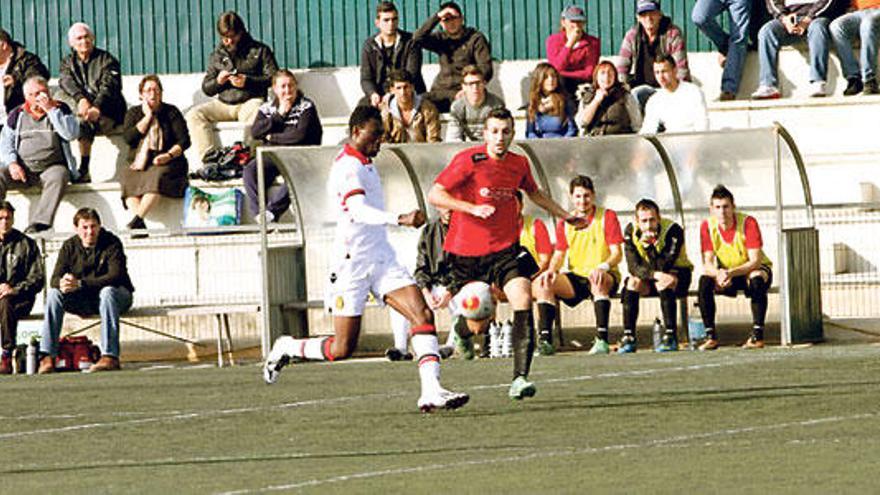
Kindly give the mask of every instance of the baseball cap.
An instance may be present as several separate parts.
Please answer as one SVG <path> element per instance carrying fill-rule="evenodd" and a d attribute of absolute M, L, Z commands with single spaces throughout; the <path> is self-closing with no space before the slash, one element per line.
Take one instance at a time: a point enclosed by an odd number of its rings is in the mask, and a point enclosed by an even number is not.
<path fill-rule="evenodd" d="M 583 8 L 575 5 L 569 5 L 562 10 L 561 17 L 564 19 L 571 21 L 581 22 L 586 21 L 586 16 Z"/>
<path fill-rule="evenodd" d="M 659 11 L 660 7 L 659 2 L 654 0 L 638 0 L 637 5 L 637 13 L 640 14 L 649 12 L 654 11 Z"/>

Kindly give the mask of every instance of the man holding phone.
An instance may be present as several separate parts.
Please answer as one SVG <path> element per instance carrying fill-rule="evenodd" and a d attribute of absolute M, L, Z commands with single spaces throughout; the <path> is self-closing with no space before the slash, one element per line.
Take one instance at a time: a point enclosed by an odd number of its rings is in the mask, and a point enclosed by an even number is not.
<path fill-rule="evenodd" d="M 810 65 L 810 97 L 823 97 L 827 95 L 826 85 L 830 40 L 829 23 L 837 12 L 838 3 L 846 0 L 766 0 L 766 6 L 773 19 L 765 24 L 760 30 L 758 36 L 758 43 L 760 67 L 760 85 L 752 95 L 752 99 L 776 99 L 782 97 L 778 87 L 777 65 L 778 53 L 781 46 L 790 45 L 804 39 L 808 42 Z"/>

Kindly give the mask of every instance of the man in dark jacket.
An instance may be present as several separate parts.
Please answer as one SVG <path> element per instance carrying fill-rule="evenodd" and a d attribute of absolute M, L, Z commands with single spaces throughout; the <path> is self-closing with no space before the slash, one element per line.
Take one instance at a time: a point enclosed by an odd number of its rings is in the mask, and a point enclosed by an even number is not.
<path fill-rule="evenodd" d="M 95 35 L 87 24 L 79 22 L 72 25 L 68 32 L 68 40 L 73 52 L 62 60 L 59 83 L 61 90 L 59 98 L 73 108 L 81 122 L 81 130 L 79 138 L 81 160 L 78 173 L 73 174 L 72 182 L 91 182 L 89 171 L 91 146 L 95 136 L 112 133 L 122 123 L 127 107 L 122 91 L 122 82 L 119 62 L 112 54 L 95 47 Z"/>
<path fill-rule="evenodd" d="M 48 70 L 37 55 L 26 51 L 24 47 L 13 40 L 7 31 L 0 29 L 0 129 L 5 123 L 7 114 L 20 104 L 24 103 L 23 85 L 26 80 L 33 76 L 40 76 L 48 80 L 50 75 Z"/>
<path fill-rule="evenodd" d="M 362 47 L 360 67 L 361 71 L 361 86 L 365 95 L 358 105 L 371 105 L 377 107 L 382 103 L 387 103 L 386 88 L 387 74 L 394 69 L 405 70 L 412 75 L 416 94 L 421 94 L 427 91 L 421 73 L 422 59 L 421 48 L 416 45 L 410 33 L 399 29 L 399 13 L 394 3 L 382 0 L 377 6 L 375 24 L 379 31 L 376 35 L 366 39 Z"/>
<path fill-rule="evenodd" d="M 806 40 L 809 48 L 810 70 L 810 97 L 823 97 L 827 95 L 826 81 L 827 77 L 829 50 L 831 43 L 829 23 L 839 12 L 838 3 L 846 0 L 817 0 L 812 2 L 803 0 L 766 0 L 766 7 L 772 18 L 760 29 L 758 37 L 758 45 L 760 68 L 760 83 L 758 88 L 752 95 L 752 99 L 775 99 L 781 96 L 778 86 L 777 61 L 780 47 L 793 44 L 800 40 Z"/>
<path fill-rule="evenodd" d="M 12 370 L 11 363 L 12 352 L 16 344 L 18 320 L 30 313 L 37 293 L 42 289 L 44 282 L 43 264 L 38 246 L 34 240 L 13 228 L 15 208 L 8 201 L 0 200 L 0 336 L 2 336 L 2 356 L 0 356 L 0 374 L 10 374 Z"/>
<path fill-rule="evenodd" d="M 116 370 L 120 368 L 119 361 L 119 337 L 120 315 L 131 307 L 134 288 L 127 270 L 126 258 L 121 240 L 113 234 L 101 227 L 101 221 L 97 211 L 91 208 L 81 208 L 75 213 L 73 221 L 77 234 L 65 241 L 60 250 L 47 294 L 40 348 L 42 357 L 38 371 L 42 374 L 54 372 L 54 360 L 58 350 L 58 341 L 66 311 L 80 315 L 101 315 L 101 358 L 86 371 L 90 372 Z"/>
<path fill-rule="evenodd" d="M 490 44 L 482 33 L 471 27 L 465 27 L 462 11 L 456 2 L 446 2 L 440 5 L 439 11 L 431 16 L 414 34 L 414 39 L 422 48 L 437 53 L 439 57 L 440 71 L 426 96 L 441 112 L 449 112 L 452 101 L 462 94 L 461 73 L 465 67 L 472 64 L 478 66 L 483 74 L 486 84 L 492 79 L 493 69 Z M 439 23 L 444 30 L 440 32 L 432 32 Z"/>
<path fill-rule="evenodd" d="M 217 98 L 196 106 L 187 113 L 186 118 L 193 141 L 201 159 L 216 146 L 213 126 L 214 122 L 235 121 L 251 125 L 266 96 L 272 77 L 278 68 L 273 52 L 267 45 L 253 39 L 247 31 L 244 22 L 236 12 L 228 11 L 220 15 L 217 22 L 217 29 L 221 42 L 210 56 L 205 77 L 202 84 L 202 91 L 208 96 Z"/>

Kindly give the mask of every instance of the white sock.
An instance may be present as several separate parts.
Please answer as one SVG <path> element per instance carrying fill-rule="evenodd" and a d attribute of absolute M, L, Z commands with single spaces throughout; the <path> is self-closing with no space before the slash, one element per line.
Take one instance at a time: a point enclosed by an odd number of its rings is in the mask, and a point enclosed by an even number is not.
<path fill-rule="evenodd" d="M 442 388 L 439 381 L 440 375 L 439 350 L 439 345 L 436 335 L 432 334 L 417 334 L 412 336 L 411 340 L 414 352 L 418 358 L 419 373 L 421 381 L 421 387 L 422 395 L 436 393 Z"/>
<path fill-rule="evenodd" d="M 287 336 L 283 336 L 277 339 L 273 349 L 279 349 L 285 356 L 301 358 L 309 360 L 318 360 L 322 361 L 327 359 L 324 353 L 325 342 L 333 337 L 321 337 L 302 339 L 297 339 Z"/>
<path fill-rule="evenodd" d="M 393 334 L 394 343 L 394 347 L 405 354 L 407 350 L 408 339 L 411 325 L 405 317 L 395 310 L 391 309 L 389 318 Z"/>

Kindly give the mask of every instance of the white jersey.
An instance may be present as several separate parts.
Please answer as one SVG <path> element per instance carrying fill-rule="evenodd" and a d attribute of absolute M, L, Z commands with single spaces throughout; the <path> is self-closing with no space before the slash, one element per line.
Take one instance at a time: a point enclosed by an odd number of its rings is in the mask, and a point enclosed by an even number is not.
<path fill-rule="evenodd" d="M 337 225 L 334 246 L 334 253 L 337 260 L 345 258 L 380 260 L 386 257 L 394 258 L 394 252 L 388 240 L 386 225 L 370 225 L 356 222 L 352 217 L 345 202 L 354 195 L 363 194 L 365 204 L 379 210 L 384 210 L 384 195 L 379 174 L 371 160 L 347 144 L 333 162 L 328 183 L 328 195 L 336 213 Z"/>

